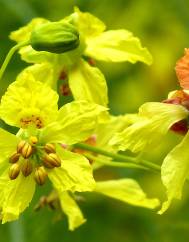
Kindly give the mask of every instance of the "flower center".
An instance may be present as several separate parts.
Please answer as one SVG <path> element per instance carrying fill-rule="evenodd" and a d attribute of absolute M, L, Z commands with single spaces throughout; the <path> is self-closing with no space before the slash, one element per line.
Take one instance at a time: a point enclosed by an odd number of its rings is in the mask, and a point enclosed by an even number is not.
<path fill-rule="evenodd" d="M 26 177 L 33 173 L 34 177 L 34 178 L 37 184 L 42 185 L 45 183 L 47 177 L 47 173 L 48 169 L 52 169 L 56 167 L 60 167 L 61 165 L 61 160 L 57 154 L 56 153 L 56 149 L 55 144 L 49 143 L 42 145 L 38 142 L 38 138 L 34 136 L 30 136 L 28 140 L 21 140 L 18 144 L 15 152 L 9 157 L 9 161 L 11 164 L 9 171 L 9 176 L 11 180 L 13 180 L 17 178 L 20 172 Z"/>
<path fill-rule="evenodd" d="M 44 126 L 43 122 L 40 117 L 32 115 L 33 116 L 22 118 L 20 119 L 21 127 L 23 128 L 27 128 L 29 125 L 34 124 L 36 127 L 37 128 L 39 129 L 43 127 Z"/>

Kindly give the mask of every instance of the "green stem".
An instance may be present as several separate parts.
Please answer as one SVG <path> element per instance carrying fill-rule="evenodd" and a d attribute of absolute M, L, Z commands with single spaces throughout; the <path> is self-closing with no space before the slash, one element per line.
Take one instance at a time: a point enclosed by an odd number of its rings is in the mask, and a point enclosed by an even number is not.
<path fill-rule="evenodd" d="M 137 158 L 124 155 L 120 154 L 116 154 L 102 149 L 94 146 L 91 146 L 87 144 L 82 143 L 78 143 L 74 145 L 74 147 L 93 152 L 99 154 L 113 158 L 115 160 L 125 162 L 129 162 L 133 163 L 138 164 L 139 162 Z M 140 163 L 140 165 L 142 165 L 157 172 L 160 172 L 161 169 L 160 166 L 157 165 L 151 162 L 145 160 L 141 160 Z"/>
<path fill-rule="evenodd" d="M 7 66 L 15 52 L 20 49 L 20 48 L 29 44 L 29 41 L 26 41 L 22 42 L 12 47 L 9 51 L 1 67 L 0 72 L 0 81 L 5 71 Z"/>
<path fill-rule="evenodd" d="M 85 158 L 86 157 L 99 163 L 107 166 L 120 167 L 128 168 L 141 169 L 147 170 L 149 169 L 143 166 L 132 163 L 128 163 L 120 162 L 113 160 L 115 161 L 110 161 L 99 159 L 99 158 L 94 156 L 90 154 L 85 154 Z"/>

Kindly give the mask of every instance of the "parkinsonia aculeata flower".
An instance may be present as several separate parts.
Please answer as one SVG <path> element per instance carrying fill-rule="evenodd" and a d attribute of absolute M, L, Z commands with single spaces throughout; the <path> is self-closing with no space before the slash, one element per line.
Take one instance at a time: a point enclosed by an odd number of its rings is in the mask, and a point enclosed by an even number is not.
<path fill-rule="evenodd" d="M 170 130 L 182 135 L 183 135 L 183 140 L 169 152 L 164 159 L 161 168 L 161 178 L 167 193 L 167 201 L 164 202 L 162 208 L 159 212 L 161 214 L 167 210 L 173 199 L 181 199 L 183 186 L 188 177 L 189 169 L 189 154 L 188 150 L 189 144 L 189 50 L 185 48 L 185 55 L 176 63 L 176 71 L 180 84 L 183 89 L 170 92 L 167 99 L 162 102 L 150 102 L 142 105 L 139 110 L 138 119 L 135 123 L 128 127 L 122 132 L 117 133 L 110 142 L 111 144 L 116 146 L 120 150 L 126 150 L 128 149 L 134 152 L 146 151 L 159 145 L 164 137 Z"/>
<path fill-rule="evenodd" d="M 81 101 L 69 103 L 58 110 L 57 106 L 58 96 L 49 86 L 35 80 L 33 76 L 26 74 L 19 78 L 9 86 L 7 91 L 1 100 L 0 111 L 1 118 L 8 124 L 20 128 L 16 136 L 0 128 L 0 132 L 0 210 L 3 223 L 17 219 L 20 213 L 27 207 L 31 200 L 35 191 L 36 184 L 41 185 L 45 184 L 48 177 L 51 182 L 58 193 L 69 190 L 73 192 L 78 191 L 90 191 L 94 189 L 95 183 L 93 178 L 91 166 L 88 161 L 84 156 L 62 149 L 61 143 L 70 145 L 85 140 L 92 134 L 101 115 L 106 109 L 98 105 Z"/>
<path fill-rule="evenodd" d="M 59 21 L 59 23 L 71 24 L 79 33 L 79 44 L 77 48 L 71 44 L 72 50 L 62 54 L 50 53 L 46 51 L 37 51 L 32 48 L 32 45 L 28 45 L 20 49 L 21 58 L 25 61 L 29 63 L 35 64 L 23 70 L 29 72 L 31 71 L 36 74 L 37 79 L 47 83 L 53 87 L 57 87 L 57 81 L 63 78 L 67 80 L 72 93 L 75 100 L 85 100 L 97 103 L 101 105 L 106 106 L 108 103 L 107 87 L 105 78 L 102 72 L 94 64 L 93 59 L 101 61 L 112 62 L 123 62 L 127 61 L 135 64 L 138 61 L 148 64 L 152 64 L 152 57 L 146 48 L 142 47 L 139 39 L 133 36 L 133 34 L 127 30 L 123 29 L 113 30 L 106 30 L 106 25 L 99 19 L 90 13 L 82 12 L 77 8 L 75 8 L 74 13 Z M 26 42 L 30 39 L 34 32 L 41 34 L 41 38 L 43 39 L 43 31 L 35 31 L 52 24 L 49 20 L 40 18 L 35 18 L 27 25 L 11 33 L 10 38 L 18 43 Z M 42 48 L 42 43 L 40 45 Z"/>

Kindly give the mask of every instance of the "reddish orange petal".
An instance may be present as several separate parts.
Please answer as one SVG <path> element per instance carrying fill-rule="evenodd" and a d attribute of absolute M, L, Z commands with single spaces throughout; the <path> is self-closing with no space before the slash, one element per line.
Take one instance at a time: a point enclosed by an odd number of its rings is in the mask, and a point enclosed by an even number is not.
<path fill-rule="evenodd" d="M 176 71 L 177 76 L 179 80 L 180 86 L 184 89 L 189 90 L 189 49 L 187 48 L 185 48 L 185 54 L 182 58 L 177 61 L 175 69 Z"/>

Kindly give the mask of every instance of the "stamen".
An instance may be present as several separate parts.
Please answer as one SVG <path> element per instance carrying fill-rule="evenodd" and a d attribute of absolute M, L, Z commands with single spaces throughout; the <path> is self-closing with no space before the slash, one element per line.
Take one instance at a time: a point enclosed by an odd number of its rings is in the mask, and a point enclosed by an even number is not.
<path fill-rule="evenodd" d="M 13 180 L 17 178 L 20 172 L 20 165 L 17 163 L 16 163 L 12 165 L 11 166 L 9 170 L 9 176 L 11 180 Z"/>
<path fill-rule="evenodd" d="M 56 153 L 56 149 L 54 144 L 50 143 L 47 143 L 44 148 L 44 149 L 47 154 L 52 153 Z"/>
<path fill-rule="evenodd" d="M 32 144 L 36 144 L 38 142 L 38 138 L 35 136 L 31 136 L 29 139 L 30 143 Z"/>
<path fill-rule="evenodd" d="M 41 167 L 37 167 L 35 171 L 34 178 L 37 184 L 39 185 L 43 185 L 45 182 L 47 177 L 47 173 L 44 168 L 43 166 L 39 166 Z"/>
<path fill-rule="evenodd" d="M 26 177 L 30 175 L 32 173 L 33 169 L 33 168 L 32 164 L 30 160 L 24 160 L 24 162 L 23 162 L 21 170 L 23 175 Z"/>
<path fill-rule="evenodd" d="M 24 158 L 26 159 L 30 157 L 32 155 L 33 151 L 32 146 L 28 143 L 26 142 L 22 149 L 21 153 Z"/>
<path fill-rule="evenodd" d="M 16 152 L 14 153 L 13 154 L 9 159 L 10 164 L 11 163 L 15 163 L 19 160 L 20 156 L 20 154 Z"/>
<path fill-rule="evenodd" d="M 48 154 L 43 157 L 43 161 L 44 165 L 48 168 L 60 167 L 61 165 L 61 159 L 56 155 L 58 154 L 53 153 L 49 153 L 51 154 Z"/>

